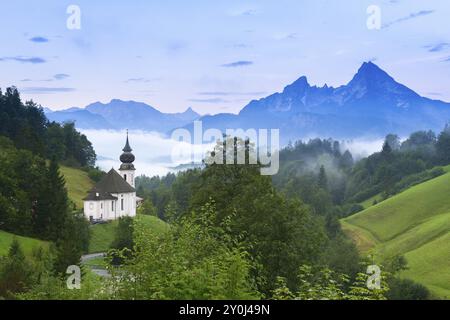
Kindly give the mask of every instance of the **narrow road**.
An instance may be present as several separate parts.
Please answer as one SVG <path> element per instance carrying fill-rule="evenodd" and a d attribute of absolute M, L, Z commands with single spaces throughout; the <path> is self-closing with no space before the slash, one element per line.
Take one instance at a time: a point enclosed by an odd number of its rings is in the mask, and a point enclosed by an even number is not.
<path fill-rule="evenodd" d="M 81 263 L 84 264 L 89 261 L 98 258 L 102 258 L 106 256 L 106 253 L 95 253 L 91 254 L 83 255 L 81 258 Z M 90 266 L 92 272 L 102 277 L 109 277 L 110 275 L 107 270 L 98 266 Z"/>
<path fill-rule="evenodd" d="M 106 256 L 106 253 L 102 252 L 103 253 L 96 253 L 84 255 L 81 258 L 81 263 L 85 263 L 86 262 L 94 259 L 99 258 Z"/>

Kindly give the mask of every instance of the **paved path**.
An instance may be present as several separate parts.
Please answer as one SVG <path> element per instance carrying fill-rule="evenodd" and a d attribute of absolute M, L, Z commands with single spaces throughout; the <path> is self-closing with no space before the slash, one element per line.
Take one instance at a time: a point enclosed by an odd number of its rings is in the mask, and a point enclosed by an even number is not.
<path fill-rule="evenodd" d="M 91 260 L 102 257 L 106 256 L 106 253 L 102 253 L 104 252 L 100 253 L 96 253 L 84 255 L 81 258 L 81 262 L 84 263 Z"/>
<path fill-rule="evenodd" d="M 83 264 L 89 261 L 97 258 L 101 258 L 106 256 L 106 253 L 95 253 L 91 254 L 83 255 L 81 258 L 81 263 Z M 109 277 L 110 275 L 106 269 L 95 266 L 97 267 L 91 267 L 91 271 L 96 274 L 102 277 Z"/>

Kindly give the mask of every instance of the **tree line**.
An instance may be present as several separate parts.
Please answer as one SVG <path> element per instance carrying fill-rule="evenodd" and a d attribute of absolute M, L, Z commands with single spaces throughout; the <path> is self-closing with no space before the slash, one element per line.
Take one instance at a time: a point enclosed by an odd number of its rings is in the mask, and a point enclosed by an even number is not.
<path fill-rule="evenodd" d="M 32 101 L 22 102 L 18 91 L 14 86 L 6 89 L 4 95 L 0 89 L 0 136 L 6 136 L 11 140 L 18 149 L 25 149 L 30 151 L 34 154 L 47 159 L 55 158 L 58 162 L 62 162 L 71 166 L 80 166 L 82 167 L 95 165 L 96 155 L 92 145 L 87 138 L 76 130 L 73 123 L 67 123 L 61 124 L 49 121 L 44 114 L 43 109 Z"/>

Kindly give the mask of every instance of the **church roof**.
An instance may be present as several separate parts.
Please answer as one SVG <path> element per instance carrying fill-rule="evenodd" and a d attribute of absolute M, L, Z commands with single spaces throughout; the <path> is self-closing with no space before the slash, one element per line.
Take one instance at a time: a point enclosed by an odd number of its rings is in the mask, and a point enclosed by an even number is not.
<path fill-rule="evenodd" d="M 88 194 L 83 200 L 88 201 L 92 201 L 111 200 L 117 200 L 118 198 L 111 195 L 110 193 L 106 192 L 99 192 L 95 190 L 91 190 Z"/>
<path fill-rule="evenodd" d="M 135 192 L 135 189 L 122 178 L 114 169 L 111 169 L 91 190 L 88 195 L 84 200 L 110 200 L 117 199 L 110 194 L 124 193 L 128 193 Z M 99 195 L 97 198 L 97 193 Z"/>

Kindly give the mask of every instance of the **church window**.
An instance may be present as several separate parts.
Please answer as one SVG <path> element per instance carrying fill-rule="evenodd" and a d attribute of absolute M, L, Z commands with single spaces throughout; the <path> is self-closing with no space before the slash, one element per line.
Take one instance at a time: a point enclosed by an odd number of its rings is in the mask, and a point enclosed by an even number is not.
<path fill-rule="evenodd" d="M 114 201 L 112 201 L 111 204 L 111 210 L 114 211 Z"/>
<path fill-rule="evenodd" d="M 121 199 L 121 209 L 123 212 L 124 208 L 124 199 Z"/>
<path fill-rule="evenodd" d="M 128 175 L 124 174 L 124 180 L 127 180 L 127 176 Z"/>

